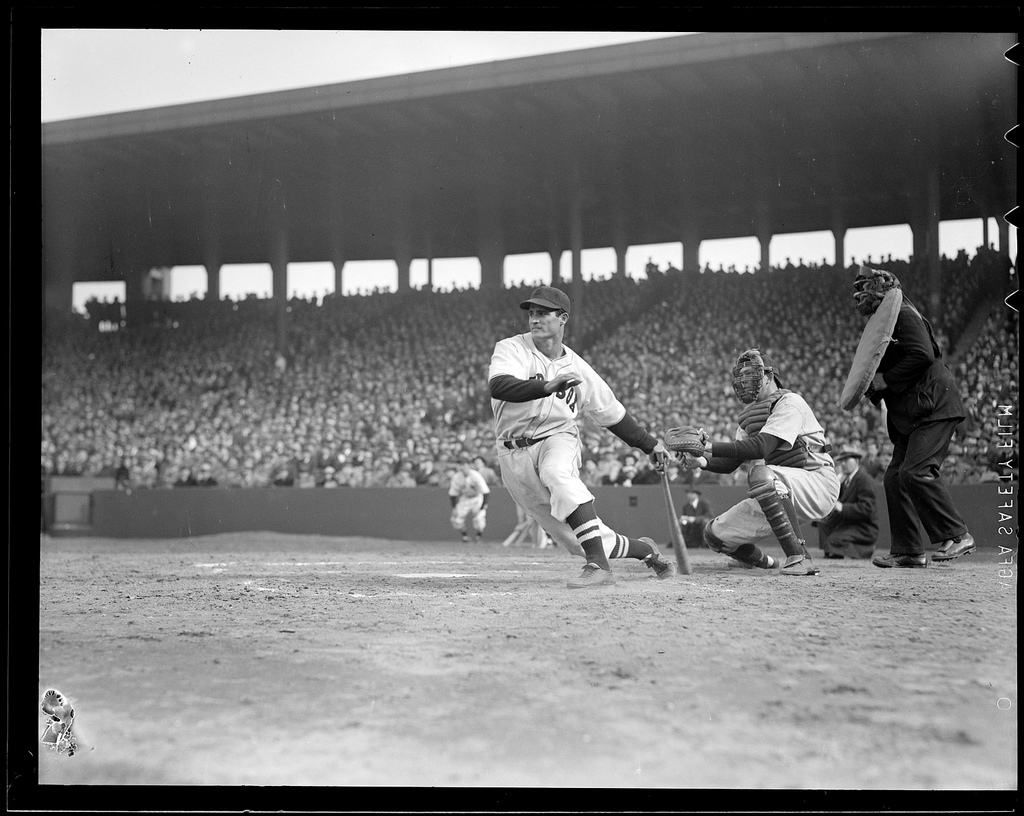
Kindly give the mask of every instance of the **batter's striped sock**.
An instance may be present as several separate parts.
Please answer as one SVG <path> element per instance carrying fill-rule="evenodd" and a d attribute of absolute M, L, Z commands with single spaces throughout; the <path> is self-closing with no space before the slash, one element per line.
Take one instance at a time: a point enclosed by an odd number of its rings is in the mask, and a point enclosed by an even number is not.
<path fill-rule="evenodd" d="M 602 529 L 603 525 L 598 518 L 594 509 L 593 502 L 588 502 L 577 507 L 566 519 L 566 523 L 569 525 L 584 551 L 588 562 L 596 564 L 602 569 L 610 571 L 610 567 L 603 542 Z"/>
<path fill-rule="evenodd" d="M 621 555 L 611 557 L 633 558 L 642 560 L 654 552 L 654 548 L 649 544 L 643 541 L 635 539 L 630 539 L 623 536 L 618 536 L 626 542 L 626 544 Z"/>

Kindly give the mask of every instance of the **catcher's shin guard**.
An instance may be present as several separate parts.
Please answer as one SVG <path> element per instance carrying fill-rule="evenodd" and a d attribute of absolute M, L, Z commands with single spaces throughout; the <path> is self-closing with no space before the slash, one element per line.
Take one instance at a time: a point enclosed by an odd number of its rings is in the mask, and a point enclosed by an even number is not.
<path fill-rule="evenodd" d="M 779 493 L 776 487 L 774 474 L 767 466 L 758 464 L 752 467 L 748 475 L 748 496 L 756 500 L 767 518 L 768 522 L 784 553 L 788 556 L 804 556 L 806 552 L 803 541 L 798 537 L 795 508 L 790 511 L 786 506 L 788 499 L 784 499 Z"/>

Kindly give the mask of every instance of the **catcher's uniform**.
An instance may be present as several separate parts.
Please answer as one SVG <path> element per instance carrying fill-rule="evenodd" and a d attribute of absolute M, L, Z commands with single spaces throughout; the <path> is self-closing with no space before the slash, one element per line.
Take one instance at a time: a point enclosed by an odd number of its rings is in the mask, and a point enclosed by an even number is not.
<path fill-rule="evenodd" d="M 490 489 L 482 475 L 471 467 L 455 472 L 449 487 L 448 495 L 457 499 L 451 512 L 450 521 L 455 530 L 462 533 L 468 533 L 466 525 L 468 519 L 472 519 L 473 531 L 480 536 L 486 528 L 486 508 L 484 504 L 484 494 L 489 494 Z"/>
<path fill-rule="evenodd" d="M 769 434 L 783 440 L 783 449 L 791 449 L 800 444 L 806 452 L 805 463 L 799 467 L 789 467 L 767 462 L 769 469 L 788 489 L 800 521 L 814 521 L 825 517 L 832 509 L 839 496 L 840 482 L 828 446 L 824 431 L 806 401 L 797 394 L 787 391 L 779 397 L 760 430 L 764 434 Z M 715 534 L 729 544 L 739 545 L 776 538 L 758 502 L 753 498 L 747 498 L 712 520 Z M 738 427 L 734 438 L 739 441 L 749 438 L 750 434 Z"/>
<path fill-rule="evenodd" d="M 502 480 L 512 498 L 554 538 L 571 552 L 582 556 L 583 550 L 565 519 L 578 507 L 595 499 L 579 476 L 582 452 L 578 424 L 580 416 L 587 415 L 606 428 L 623 420 L 627 412 L 606 383 L 585 360 L 563 343 L 563 355 L 553 361 L 538 350 L 529 332 L 500 340 L 496 345 L 489 365 L 488 380 L 501 375 L 546 381 L 572 373 L 582 381 L 578 386 L 523 403 L 491 399 Z"/>

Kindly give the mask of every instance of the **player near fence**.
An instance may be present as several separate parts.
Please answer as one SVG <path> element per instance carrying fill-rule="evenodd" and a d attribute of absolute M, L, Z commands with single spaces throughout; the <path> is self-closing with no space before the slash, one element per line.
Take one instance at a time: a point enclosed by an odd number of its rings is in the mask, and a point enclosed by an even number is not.
<path fill-rule="evenodd" d="M 775 538 L 787 557 L 781 573 L 796 576 L 819 574 L 800 535 L 801 522 L 819 520 L 831 511 L 839 495 L 840 484 L 825 433 L 806 401 L 794 392 L 784 389 L 777 364 L 757 349 L 751 349 L 739 355 L 732 372 L 732 386 L 743 407 L 733 442 L 713 441 L 702 428 L 676 428 L 665 432 L 665 446 L 681 455 L 685 467 L 700 467 L 713 472 L 730 473 L 749 461 L 746 498 L 704 526 L 703 538 L 709 548 L 727 554 L 744 566 L 774 569 L 778 562 L 759 548 L 758 543 Z"/>
<path fill-rule="evenodd" d="M 663 467 L 668 454 L 661 442 L 644 429 L 617 399 L 609 386 L 585 360 L 562 342 L 570 311 L 570 298 L 555 287 L 538 287 L 519 307 L 529 313 L 529 331 L 500 340 L 495 346 L 489 366 L 488 377 L 502 480 L 514 501 L 562 546 L 587 561 L 580 576 L 567 582 L 569 589 L 605 586 L 615 583 L 609 559 L 630 558 L 641 560 L 661 579 L 673 574 L 673 565 L 664 560 L 650 537 L 630 538 L 606 526 L 596 514 L 594 496 L 580 478 L 581 448 L 579 421 L 586 415 L 627 443 L 650 456 L 657 467 Z"/>
<path fill-rule="evenodd" d="M 480 541 L 486 528 L 487 502 L 490 489 L 482 475 L 472 467 L 472 456 L 466 451 L 458 456 L 458 465 L 448 489 L 451 506 L 450 522 L 453 528 L 460 533 L 463 542 Z"/>

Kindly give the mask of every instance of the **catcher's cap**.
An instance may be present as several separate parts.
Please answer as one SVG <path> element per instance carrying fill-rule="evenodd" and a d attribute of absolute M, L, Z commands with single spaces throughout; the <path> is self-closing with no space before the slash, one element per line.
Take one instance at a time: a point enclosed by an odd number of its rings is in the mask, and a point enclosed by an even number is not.
<path fill-rule="evenodd" d="M 771 370 L 775 381 L 778 386 L 782 389 L 783 385 L 781 380 L 780 369 L 773 359 L 767 355 L 762 353 L 761 356 L 765 370 Z"/>
<path fill-rule="evenodd" d="M 531 305 L 536 305 L 551 309 L 564 311 L 570 313 L 570 301 L 565 292 L 553 287 L 542 286 L 537 288 L 533 291 L 528 299 L 520 303 L 520 308 L 527 311 Z"/>
<path fill-rule="evenodd" d="M 835 457 L 837 461 L 849 458 L 863 459 L 865 453 L 857 447 L 852 445 L 851 445 L 842 448 L 838 455 Z"/>

